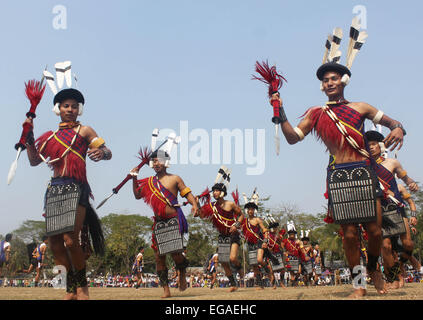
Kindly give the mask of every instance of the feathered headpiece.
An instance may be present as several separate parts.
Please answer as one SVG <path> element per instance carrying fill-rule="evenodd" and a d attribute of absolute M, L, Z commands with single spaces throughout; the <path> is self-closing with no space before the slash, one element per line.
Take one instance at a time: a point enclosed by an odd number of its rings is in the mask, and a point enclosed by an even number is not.
<path fill-rule="evenodd" d="M 216 177 L 212 190 L 217 190 L 221 191 L 220 197 L 222 198 L 227 195 L 227 191 L 229 187 L 231 170 L 226 167 L 225 165 L 221 166 Z"/>
<path fill-rule="evenodd" d="M 157 158 L 164 163 L 166 168 L 170 168 L 170 155 L 174 146 L 180 143 L 181 139 L 180 136 L 176 136 L 173 132 L 169 134 L 163 146 L 164 147 L 160 146 L 157 150 L 156 147 L 159 134 L 159 129 L 155 128 L 152 133 L 151 144 L 151 149 L 153 152 L 151 155 L 150 161 L 149 163 L 150 167 L 153 167 L 153 158 Z"/>
<path fill-rule="evenodd" d="M 258 210 L 259 196 L 256 191 L 257 188 L 255 188 L 249 200 L 244 192 L 243 194 L 244 202 L 245 202 L 244 205 L 245 212 L 247 215 L 247 209 L 251 207 L 252 208 L 254 208 L 256 214 Z"/>
<path fill-rule="evenodd" d="M 367 31 L 360 31 L 360 22 L 358 17 L 356 17 L 352 20 L 352 24 L 350 28 L 350 39 L 347 51 L 346 64 L 345 66 L 339 63 L 342 53 L 339 49 L 343 35 L 342 28 L 335 28 L 332 34 L 329 34 L 325 46 L 325 51 L 322 64 L 317 71 L 317 77 L 321 82 L 325 73 L 329 71 L 334 71 L 339 72 L 342 76 L 342 82 L 345 86 L 349 83 L 351 75 L 351 67 L 357 54 L 368 37 Z M 323 89 L 322 85 L 320 89 Z"/>
<path fill-rule="evenodd" d="M 274 218 L 271 213 L 267 213 L 265 219 L 264 219 L 270 229 L 276 229 L 279 225 L 279 224 Z"/>
<path fill-rule="evenodd" d="M 287 221 L 287 233 L 290 234 L 288 233 L 293 233 L 297 234 L 297 232 L 295 228 L 294 221 Z"/>
<path fill-rule="evenodd" d="M 310 240 L 309 236 L 310 230 L 301 230 L 301 238 L 300 236 L 301 241 L 305 240 L 309 241 Z"/>
<path fill-rule="evenodd" d="M 55 64 L 56 76 L 56 83 L 53 75 L 47 70 L 47 68 L 43 71 L 43 75 L 50 89 L 54 95 L 53 105 L 54 103 L 53 111 L 56 115 L 60 115 L 59 105 L 63 101 L 67 99 L 73 99 L 77 101 L 78 105 L 78 114 L 80 117 L 83 113 L 83 107 L 85 103 L 85 99 L 80 91 L 72 87 L 71 61 L 66 61 L 62 62 L 58 62 Z M 68 88 L 66 89 L 61 90 L 63 86 L 65 81 Z M 75 81 L 77 85 L 77 80 L 74 74 Z M 61 91 L 58 91 L 59 88 Z"/>

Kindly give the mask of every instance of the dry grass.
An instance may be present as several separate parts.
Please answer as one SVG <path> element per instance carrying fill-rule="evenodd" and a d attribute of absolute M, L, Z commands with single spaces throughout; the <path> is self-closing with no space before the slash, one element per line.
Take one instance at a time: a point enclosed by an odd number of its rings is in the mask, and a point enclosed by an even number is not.
<path fill-rule="evenodd" d="M 352 285 L 345 285 L 341 286 L 328 287 L 294 288 L 284 288 L 257 290 L 254 288 L 241 288 L 234 292 L 229 294 L 228 289 L 190 288 L 183 292 L 181 292 L 176 289 L 171 289 L 172 296 L 171 300 L 345 300 L 352 291 Z M 160 288 L 149 289 L 119 288 L 90 288 L 90 298 L 93 300 L 161 300 L 161 296 L 164 291 Z M 63 289 L 43 288 L 2 288 L 0 290 L 0 300 L 62 300 L 65 293 Z M 383 296 L 378 295 L 373 287 L 368 287 L 368 296 L 364 299 L 371 300 L 423 300 L 423 283 L 409 283 L 403 288 L 390 291 L 387 295 Z"/>

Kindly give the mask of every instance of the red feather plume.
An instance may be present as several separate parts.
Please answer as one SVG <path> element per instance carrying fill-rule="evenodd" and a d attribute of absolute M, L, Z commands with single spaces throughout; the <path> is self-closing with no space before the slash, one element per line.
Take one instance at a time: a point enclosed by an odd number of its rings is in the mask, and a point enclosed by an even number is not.
<path fill-rule="evenodd" d="M 234 200 L 235 204 L 239 206 L 239 193 L 237 188 L 236 191 L 231 193 Z"/>
<path fill-rule="evenodd" d="M 276 67 L 276 66 L 269 67 L 268 62 L 262 62 L 262 64 L 260 64 L 257 60 L 256 65 L 256 72 L 260 74 L 261 78 L 256 76 L 252 76 L 254 80 L 258 80 L 269 85 L 268 91 L 269 97 L 271 97 L 273 93 L 277 92 L 282 86 L 283 85 L 283 81 L 287 82 L 287 80 L 281 75 L 277 72 Z"/>
<path fill-rule="evenodd" d="M 31 107 L 28 113 L 29 114 L 34 118 L 35 118 L 35 110 L 42 98 L 45 90 L 46 85 L 42 85 L 42 81 L 31 80 L 26 83 L 25 84 L 25 91 L 26 95 L 30 101 L 31 105 Z"/>
<path fill-rule="evenodd" d="M 138 169 L 142 168 L 141 167 L 149 162 L 152 151 L 147 147 L 144 148 L 140 148 L 140 150 L 138 154 L 139 155 L 138 157 L 141 161 L 142 162 L 138 165 Z"/>

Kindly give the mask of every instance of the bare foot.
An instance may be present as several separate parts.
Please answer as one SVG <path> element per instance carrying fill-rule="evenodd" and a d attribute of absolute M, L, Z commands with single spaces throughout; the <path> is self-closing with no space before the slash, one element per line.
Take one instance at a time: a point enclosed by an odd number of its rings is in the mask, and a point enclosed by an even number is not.
<path fill-rule="evenodd" d="M 233 288 L 232 286 L 229 290 L 229 292 L 233 292 L 237 290 L 238 289 L 235 285 Z"/>
<path fill-rule="evenodd" d="M 360 288 L 356 289 L 355 289 L 351 295 L 347 297 L 350 299 L 359 299 L 365 296 L 367 293 L 366 289 Z"/>
<path fill-rule="evenodd" d="M 404 286 L 405 284 L 403 275 L 401 274 L 398 275 L 399 281 L 399 288 L 405 287 Z"/>
<path fill-rule="evenodd" d="M 178 287 L 179 291 L 183 291 L 187 289 L 186 274 L 185 270 L 184 270 L 177 272 L 179 273 L 178 282 Z"/>
<path fill-rule="evenodd" d="M 256 290 L 264 290 L 264 288 L 262 287 L 257 287 Z"/>
<path fill-rule="evenodd" d="M 273 290 L 276 290 L 277 288 L 275 284 L 273 287 Z"/>
<path fill-rule="evenodd" d="M 86 287 L 77 288 L 77 294 L 76 292 L 77 298 L 77 300 L 89 300 L 88 286 L 84 286 Z"/>
<path fill-rule="evenodd" d="M 170 291 L 169 286 L 165 286 L 164 289 L 164 293 L 162 297 L 160 298 L 167 298 L 171 297 L 171 295 Z"/>
<path fill-rule="evenodd" d="M 392 283 L 386 283 L 386 288 L 389 290 L 390 289 L 394 290 L 400 288 L 400 283 L 399 281 L 395 281 Z"/>
<path fill-rule="evenodd" d="M 63 300 L 77 300 L 77 295 L 74 293 L 66 293 Z"/>
<path fill-rule="evenodd" d="M 370 276 L 378 293 L 381 294 L 385 294 L 387 293 L 386 284 L 382 277 L 382 275 L 380 271 L 374 271 L 369 273 Z"/>

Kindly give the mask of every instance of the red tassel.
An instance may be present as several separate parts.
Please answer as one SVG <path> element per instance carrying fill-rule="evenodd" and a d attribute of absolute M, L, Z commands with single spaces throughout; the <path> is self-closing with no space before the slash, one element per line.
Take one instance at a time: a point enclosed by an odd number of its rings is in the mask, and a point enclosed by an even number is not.
<path fill-rule="evenodd" d="M 150 148 L 144 147 L 146 148 L 140 148 L 139 155 L 138 157 L 141 161 L 137 168 L 139 169 L 150 161 L 150 157 L 152 152 L 148 149 Z"/>
<path fill-rule="evenodd" d="M 328 224 L 330 224 L 334 223 L 334 219 L 332 217 L 329 212 L 329 211 L 328 209 L 327 216 L 324 218 L 324 222 Z"/>
<path fill-rule="evenodd" d="M 62 172 L 66 165 L 66 167 L 63 176 L 74 178 L 79 181 L 83 183 L 88 183 L 86 173 L 86 163 L 77 155 L 70 151 L 65 157 L 50 165 L 49 165 L 51 169 L 55 169 Z M 46 144 L 44 148 L 41 153 L 46 159 L 52 160 L 60 157 L 66 149 L 63 145 L 59 143 L 56 139 L 52 138 Z M 42 135 L 35 141 L 35 145 L 38 152 L 44 143 L 53 133 L 52 131 L 48 131 Z"/>
<path fill-rule="evenodd" d="M 199 198 L 199 202 L 203 205 L 208 204 L 206 203 L 210 203 L 210 192 L 208 188 L 208 186 L 203 192 L 203 193 L 198 196 Z"/>
<path fill-rule="evenodd" d="M 286 234 L 286 230 L 285 229 L 281 229 L 279 233 L 280 236 L 282 237 Z"/>
<path fill-rule="evenodd" d="M 31 80 L 27 82 L 29 83 L 25 83 L 25 91 L 26 95 L 30 101 L 31 105 L 31 107 L 29 111 L 27 115 L 28 117 L 28 114 L 33 118 L 35 118 L 35 111 L 44 93 L 46 85 L 42 86 L 42 85 L 41 81 Z"/>
<path fill-rule="evenodd" d="M 235 204 L 239 206 L 239 193 L 237 188 L 236 191 L 231 193 L 234 200 Z"/>
<path fill-rule="evenodd" d="M 323 141 L 328 148 L 333 147 L 338 148 L 342 148 L 345 152 L 350 153 L 355 153 L 356 151 L 346 142 L 344 137 L 336 126 L 332 119 L 324 112 L 322 107 L 313 107 L 308 109 L 302 117 L 307 115 L 311 122 L 313 132 L 319 140 Z M 364 149 L 364 141 L 361 135 L 355 131 L 346 126 L 345 128 L 350 136 L 358 143 L 359 147 Z"/>
<path fill-rule="evenodd" d="M 149 178 L 145 178 L 137 181 L 139 186 L 138 190 L 140 191 L 141 196 L 146 204 L 150 206 L 153 210 L 155 215 L 159 216 L 161 218 L 166 218 L 166 214 L 165 210 L 167 204 L 161 200 L 155 195 L 154 194 L 148 185 L 148 182 Z"/>
<path fill-rule="evenodd" d="M 277 72 L 276 67 L 276 66 L 269 67 L 268 62 L 262 62 L 262 64 L 260 64 L 257 60 L 256 65 L 256 72 L 260 74 L 263 77 L 261 78 L 254 76 L 253 75 L 253 79 L 258 80 L 269 85 L 268 95 L 270 97 L 282 87 L 283 83 L 283 81 L 287 82 L 287 80 L 281 75 Z"/>

